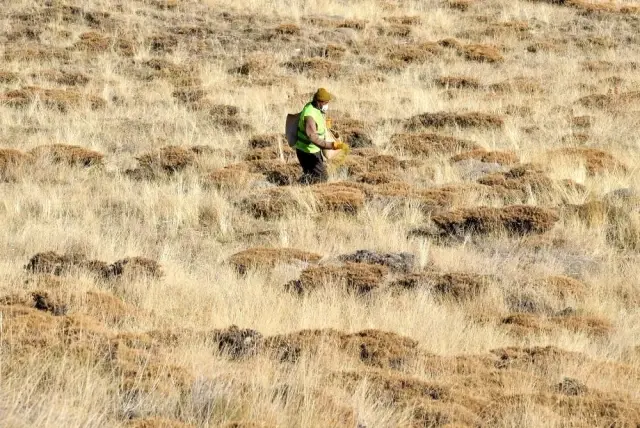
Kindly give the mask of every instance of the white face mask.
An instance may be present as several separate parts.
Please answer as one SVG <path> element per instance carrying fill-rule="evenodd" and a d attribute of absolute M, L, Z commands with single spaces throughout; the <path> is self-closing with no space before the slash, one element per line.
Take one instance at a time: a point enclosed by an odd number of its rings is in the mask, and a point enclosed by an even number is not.
<path fill-rule="evenodd" d="M 322 112 L 325 113 L 328 111 L 328 104 L 326 104 L 322 106 L 321 109 Z"/>

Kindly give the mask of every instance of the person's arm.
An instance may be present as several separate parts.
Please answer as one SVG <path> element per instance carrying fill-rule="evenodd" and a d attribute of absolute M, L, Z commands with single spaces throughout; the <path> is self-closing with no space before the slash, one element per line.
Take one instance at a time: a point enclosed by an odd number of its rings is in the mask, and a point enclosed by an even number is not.
<path fill-rule="evenodd" d="M 334 148 L 334 142 L 327 142 L 320 139 L 317 134 L 317 129 L 316 124 L 312 117 L 308 116 L 305 119 L 305 131 L 311 142 L 322 149 L 326 149 L 333 150 Z"/>

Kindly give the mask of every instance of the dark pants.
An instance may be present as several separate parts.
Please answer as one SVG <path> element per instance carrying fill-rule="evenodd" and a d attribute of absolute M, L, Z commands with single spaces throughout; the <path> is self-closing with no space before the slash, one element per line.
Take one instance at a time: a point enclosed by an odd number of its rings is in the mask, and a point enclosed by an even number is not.
<path fill-rule="evenodd" d="M 304 173 L 299 181 L 303 184 L 313 184 L 328 181 L 328 175 L 325 163 L 321 152 L 315 153 L 307 153 L 300 150 L 296 149 L 296 153 L 300 164 Z"/>

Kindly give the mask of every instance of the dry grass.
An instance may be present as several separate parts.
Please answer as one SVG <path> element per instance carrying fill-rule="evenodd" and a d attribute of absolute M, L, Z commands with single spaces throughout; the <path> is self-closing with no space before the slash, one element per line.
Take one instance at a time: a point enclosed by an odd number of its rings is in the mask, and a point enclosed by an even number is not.
<path fill-rule="evenodd" d="M 356 2 L 299 1 L 155 0 L 62 2 L 19 0 L 2 4 L 0 18 L 0 298 L 0 426 L 15 427 L 481 427 L 636 427 L 640 422 L 638 383 L 640 378 L 639 315 L 640 184 L 638 180 L 638 6 L 631 1 L 363 0 Z M 353 150 L 329 162 L 329 183 L 308 186 L 297 183 L 302 171 L 283 134 L 285 114 L 299 111 L 319 86 L 335 94 L 328 115 L 340 136 Z"/>

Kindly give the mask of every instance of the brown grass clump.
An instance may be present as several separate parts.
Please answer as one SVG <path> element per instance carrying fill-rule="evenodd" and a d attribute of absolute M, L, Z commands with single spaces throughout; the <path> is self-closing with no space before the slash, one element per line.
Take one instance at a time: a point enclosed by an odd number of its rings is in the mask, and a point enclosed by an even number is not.
<path fill-rule="evenodd" d="M 59 60 L 66 61 L 70 60 L 70 54 L 68 50 L 56 47 L 36 44 L 28 44 L 17 47 L 8 47 L 4 52 L 4 59 L 9 62 L 13 61 L 28 62 L 37 62 L 42 63 L 48 61 Z"/>
<path fill-rule="evenodd" d="M 388 184 L 389 183 L 400 181 L 399 177 L 393 173 L 387 172 L 367 172 L 358 175 L 354 178 L 356 182 L 361 183 L 372 185 Z"/>
<path fill-rule="evenodd" d="M 476 112 L 463 113 L 445 112 L 437 112 L 435 113 L 425 113 L 414 116 L 407 120 L 405 124 L 405 130 L 414 131 L 423 128 L 436 128 L 449 127 L 472 128 L 486 128 L 491 129 L 502 128 L 504 124 L 503 118 L 499 116 L 491 114 Z"/>
<path fill-rule="evenodd" d="M 0 104 L 5 104 L 12 107 L 19 108 L 25 108 L 34 103 L 38 102 L 45 107 L 56 109 L 62 112 L 66 112 L 73 108 L 79 108 L 87 104 L 92 109 L 99 109 L 104 107 L 107 103 L 101 98 L 90 95 L 84 95 L 74 90 L 48 89 L 32 86 L 21 88 L 0 94 Z"/>
<path fill-rule="evenodd" d="M 599 149 L 578 147 L 568 147 L 547 152 L 546 156 L 551 159 L 560 157 L 580 162 L 583 162 L 588 174 L 595 175 L 609 173 L 624 173 L 628 170 L 626 166 L 609 153 Z"/>
<path fill-rule="evenodd" d="M 500 52 L 497 47 L 489 45 L 479 44 L 470 44 L 462 47 L 460 51 L 464 56 L 467 60 L 479 62 L 495 63 L 499 63 L 504 61 L 504 57 Z"/>
<path fill-rule="evenodd" d="M 388 58 L 392 61 L 398 61 L 406 64 L 411 63 L 423 63 L 430 60 L 435 56 L 441 53 L 442 49 L 436 42 L 424 42 L 422 43 L 405 45 L 401 45 L 394 48 L 393 51 L 388 54 Z"/>
<path fill-rule="evenodd" d="M 19 80 L 19 74 L 17 73 L 12 72 L 8 71 L 0 71 L 0 83 L 4 84 L 8 84 L 16 82 Z"/>
<path fill-rule="evenodd" d="M 454 154 L 461 151 L 472 150 L 479 150 L 482 148 L 474 142 L 445 135 L 433 133 L 402 133 L 391 136 L 391 147 L 411 155 L 428 157 L 436 155 L 441 155 Z"/>
<path fill-rule="evenodd" d="M 80 72 L 76 72 L 63 70 L 47 70 L 42 73 L 43 77 L 60 85 L 71 86 L 83 86 L 87 84 L 90 80 L 90 78 L 84 74 Z"/>
<path fill-rule="evenodd" d="M 288 188 L 274 188 L 255 192 L 245 198 L 239 203 L 242 210 L 256 217 L 268 219 L 273 218 L 279 218 L 290 212 L 295 212 L 301 208 L 299 203 Z"/>
<path fill-rule="evenodd" d="M 332 329 L 323 329 L 321 330 L 303 330 L 282 335 L 267 337 L 264 342 L 265 348 L 280 360 L 294 362 L 298 360 L 303 354 L 311 355 L 316 354 L 323 349 L 335 349 L 364 364 L 371 367 L 399 369 L 416 356 L 418 352 L 417 342 L 411 339 L 394 333 L 377 330 L 366 330 L 350 334 L 346 334 Z"/>
<path fill-rule="evenodd" d="M 447 3 L 448 7 L 452 9 L 458 10 L 463 12 L 467 11 L 470 7 L 476 3 L 476 0 L 448 0 Z"/>
<path fill-rule="evenodd" d="M 50 251 L 51 252 L 39 253 L 31 258 L 25 267 L 28 272 L 35 273 L 40 273 L 58 275 L 68 272 L 85 262 L 86 258 L 82 255 L 76 254 L 63 255 Z"/>
<path fill-rule="evenodd" d="M 285 136 L 282 134 L 262 134 L 251 137 L 248 143 L 249 148 L 253 149 L 276 148 L 280 146 L 284 148 L 289 148 Z"/>
<path fill-rule="evenodd" d="M 456 162 L 470 159 L 474 159 L 486 163 L 496 163 L 502 165 L 510 165 L 519 163 L 519 159 L 515 153 L 510 152 L 475 150 L 465 152 L 452 157 L 450 162 Z"/>
<path fill-rule="evenodd" d="M 117 279 L 121 278 L 126 279 L 141 278 L 161 278 L 164 274 L 161 266 L 157 261 L 142 257 L 130 257 L 117 261 L 106 267 L 103 274 L 106 279 Z"/>
<path fill-rule="evenodd" d="M 319 261 L 322 257 L 321 255 L 301 250 L 290 248 L 268 248 L 261 247 L 257 248 L 253 248 L 236 253 L 229 258 L 229 262 L 241 273 L 245 273 L 249 269 L 258 267 L 261 268 L 271 268 L 278 264 L 298 262 L 313 263 Z"/>
<path fill-rule="evenodd" d="M 471 77 L 463 76 L 443 76 L 434 80 L 438 86 L 450 89 L 478 89 L 482 86 L 479 80 L 475 78 Z"/>
<path fill-rule="evenodd" d="M 40 159 L 45 159 L 54 163 L 59 163 L 74 166 L 82 166 L 87 167 L 97 165 L 102 165 L 103 161 L 104 155 L 98 152 L 74 145 L 54 144 L 48 145 L 37 146 L 28 152 L 33 158 Z"/>
<path fill-rule="evenodd" d="M 508 79 L 504 81 L 492 84 L 488 86 L 489 89 L 496 92 L 504 92 L 508 93 L 510 92 L 530 94 L 535 94 L 543 92 L 544 90 L 541 84 L 532 78 L 520 77 L 518 78 Z"/>
<path fill-rule="evenodd" d="M 553 197 L 554 182 L 547 176 L 535 165 L 520 165 L 513 168 L 506 172 L 494 173 L 489 174 L 479 179 L 477 183 L 491 187 L 504 197 L 505 200 L 525 200 L 531 194 L 536 196 L 545 200 Z"/>
<path fill-rule="evenodd" d="M 311 188 L 318 204 L 318 210 L 321 212 L 325 211 L 349 213 L 353 214 L 357 212 L 364 206 L 365 196 L 364 192 L 358 188 L 337 184 L 317 184 Z"/>
<path fill-rule="evenodd" d="M 76 49 L 94 53 L 103 53 L 112 49 L 122 55 L 130 57 L 134 55 L 135 51 L 133 43 L 125 39 L 119 38 L 113 38 L 97 32 L 88 32 L 80 34 L 78 41 L 73 45 Z"/>
<path fill-rule="evenodd" d="M 302 271 L 299 279 L 291 282 L 286 285 L 287 290 L 301 294 L 324 288 L 328 284 L 341 285 L 345 286 L 347 291 L 362 294 L 368 293 L 382 285 L 385 280 L 388 273 L 388 268 L 381 265 L 374 265 L 362 263 L 354 263 L 348 262 L 343 265 L 337 266 L 321 266 L 309 267 Z"/>
<path fill-rule="evenodd" d="M 577 103 L 588 108 L 594 108 L 611 111 L 620 111 L 629 108 L 630 105 L 640 105 L 640 91 L 635 91 L 631 92 L 606 94 L 594 94 L 585 96 L 577 100 Z"/>
<path fill-rule="evenodd" d="M 278 34 L 283 35 L 300 35 L 301 31 L 300 27 L 296 24 L 292 23 L 284 23 L 279 25 L 275 28 L 275 32 Z"/>
<path fill-rule="evenodd" d="M 230 167 L 226 167 L 212 172 L 207 175 L 204 180 L 204 184 L 212 186 L 221 189 L 234 190 L 240 188 L 244 188 L 250 186 L 264 177 L 260 174 L 252 173 L 247 169 Z"/>
<path fill-rule="evenodd" d="M 586 285 L 574 278 L 563 276 L 550 276 L 539 280 L 535 281 L 535 286 L 543 288 L 546 291 L 550 292 L 557 297 L 561 299 L 574 298 L 580 298 L 586 295 L 587 289 Z"/>
<path fill-rule="evenodd" d="M 444 273 L 430 272 L 408 275 L 395 280 L 391 285 L 392 289 L 397 290 L 414 290 L 419 288 L 429 290 L 435 295 L 443 299 L 456 302 L 461 302 L 473 299 L 485 292 L 489 285 L 492 281 L 490 277 L 483 275 L 459 272 Z"/>
<path fill-rule="evenodd" d="M 394 16 L 384 17 L 383 20 L 392 24 L 407 25 L 421 25 L 421 18 L 418 16 L 414 16 L 406 15 L 404 16 Z"/>
<path fill-rule="evenodd" d="M 28 164 L 32 160 L 31 156 L 20 151 L 20 150 L 0 148 L 0 181 L 11 180 L 17 178 L 17 175 L 20 168 Z"/>
<path fill-rule="evenodd" d="M 572 117 L 571 122 L 572 126 L 577 127 L 575 128 L 587 129 L 591 128 L 594 124 L 596 119 L 592 116 L 586 115 L 582 115 L 584 116 L 580 116 Z"/>
<path fill-rule="evenodd" d="M 175 146 L 165 146 L 156 151 L 143 154 L 137 157 L 140 169 L 155 173 L 160 172 L 171 174 L 185 170 L 186 168 L 194 166 L 196 162 L 196 155 L 191 151 L 186 148 Z"/>
<path fill-rule="evenodd" d="M 259 173 L 263 175 L 268 182 L 280 186 L 289 186 L 299 181 L 301 174 L 301 169 L 299 165 L 295 163 L 284 163 L 279 160 L 261 160 L 249 162 L 249 171 L 255 173 Z"/>
<path fill-rule="evenodd" d="M 367 21 L 363 20 L 351 19 L 347 19 L 337 23 L 336 28 L 347 28 L 357 30 L 362 30 L 366 29 Z"/>
<path fill-rule="evenodd" d="M 153 417 L 149 417 L 151 418 L 134 419 L 126 423 L 126 428 L 192 428 L 195 426 L 193 425 L 182 422 L 178 420 Z M 162 0 L 166 3 L 171 0 Z"/>
<path fill-rule="evenodd" d="M 398 253 L 383 253 L 366 250 L 359 250 L 354 253 L 346 254 L 339 256 L 339 260 L 343 262 L 362 263 L 386 266 L 392 271 L 397 272 L 402 272 L 407 273 L 413 269 L 415 262 L 415 257 L 413 254 L 404 252 Z"/>
<path fill-rule="evenodd" d="M 249 55 L 243 63 L 239 66 L 230 70 L 230 72 L 239 74 L 243 76 L 254 77 L 260 77 L 260 75 L 269 72 L 271 72 L 276 65 L 275 57 L 266 53 L 254 53 L 256 54 Z"/>
<path fill-rule="evenodd" d="M 433 216 L 432 220 L 444 235 L 453 236 L 463 236 L 468 233 L 475 234 L 485 234 L 497 232 L 503 230 L 514 235 L 540 234 L 550 230 L 559 219 L 558 215 L 552 211 L 541 207 L 517 205 L 500 208 L 480 207 L 459 209 Z"/>
<path fill-rule="evenodd" d="M 300 73 L 306 73 L 315 78 L 334 78 L 338 76 L 342 68 L 340 64 L 331 61 L 323 58 L 314 57 L 312 58 L 295 58 L 285 63 L 284 66 L 294 71 Z"/>

